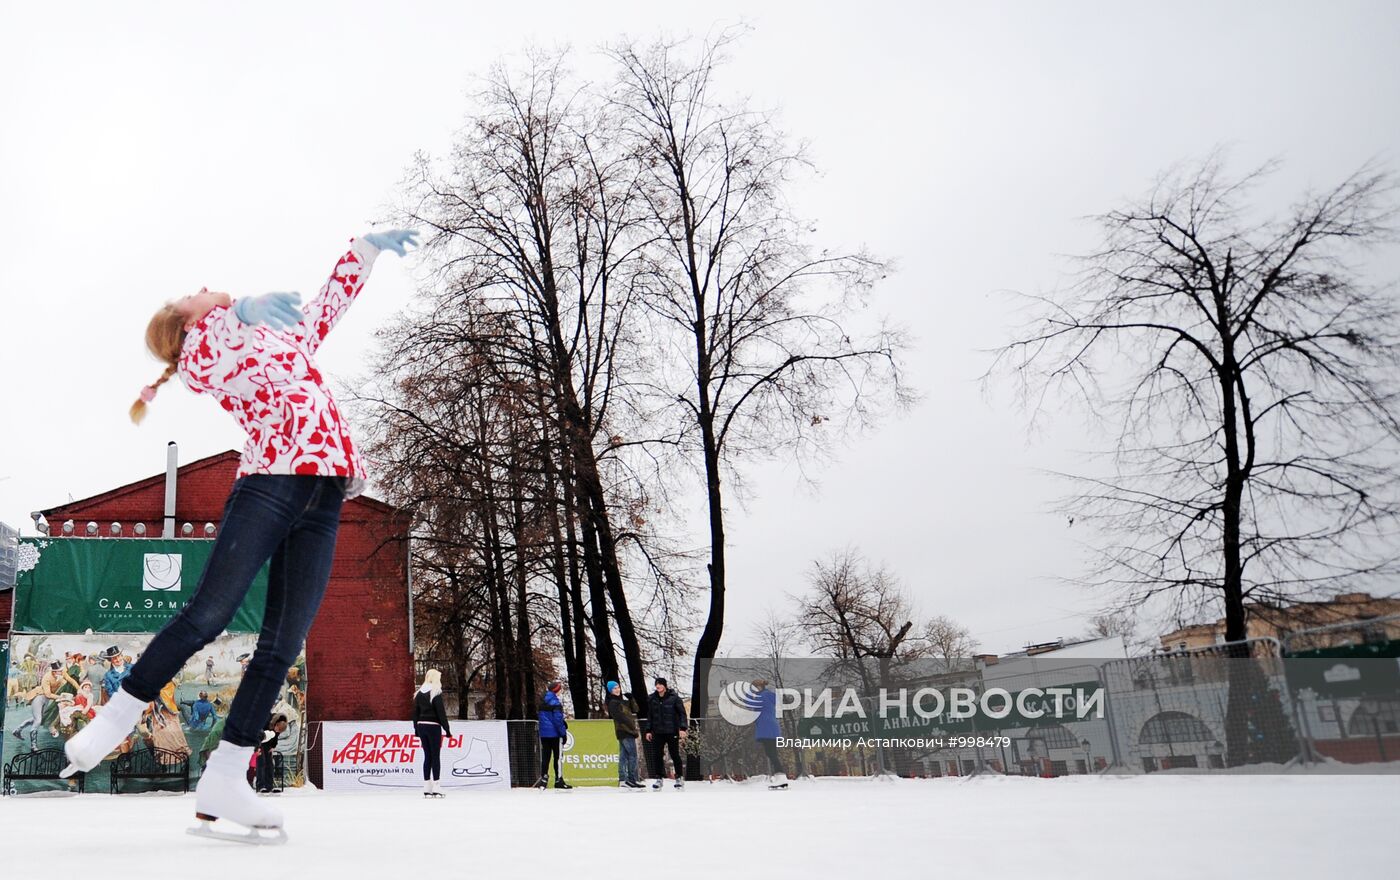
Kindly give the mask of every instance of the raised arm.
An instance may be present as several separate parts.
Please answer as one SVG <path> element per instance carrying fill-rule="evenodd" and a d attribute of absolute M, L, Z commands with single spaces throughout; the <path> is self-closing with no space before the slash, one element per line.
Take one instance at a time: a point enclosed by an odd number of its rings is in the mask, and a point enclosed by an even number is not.
<path fill-rule="evenodd" d="M 314 352 L 358 295 L 368 277 L 376 257 L 383 250 L 389 250 L 402 257 L 406 252 L 406 246 L 416 245 L 416 230 L 395 230 L 371 233 L 352 240 L 351 247 L 338 261 L 330 277 L 317 295 L 302 308 L 303 321 L 292 330 Z"/>

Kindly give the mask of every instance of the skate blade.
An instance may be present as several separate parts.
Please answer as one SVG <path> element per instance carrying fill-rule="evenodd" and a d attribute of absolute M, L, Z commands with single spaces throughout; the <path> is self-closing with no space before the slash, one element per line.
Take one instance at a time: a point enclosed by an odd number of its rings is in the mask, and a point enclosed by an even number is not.
<path fill-rule="evenodd" d="M 280 827 L 273 828 L 253 827 L 243 832 L 224 831 L 213 827 L 214 818 L 197 815 L 199 822 L 198 826 L 187 829 L 187 834 L 210 839 L 241 843 L 250 845 L 273 846 L 286 844 L 288 838 L 284 829 Z M 272 834 L 263 834 L 266 832 L 276 832 Z"/>

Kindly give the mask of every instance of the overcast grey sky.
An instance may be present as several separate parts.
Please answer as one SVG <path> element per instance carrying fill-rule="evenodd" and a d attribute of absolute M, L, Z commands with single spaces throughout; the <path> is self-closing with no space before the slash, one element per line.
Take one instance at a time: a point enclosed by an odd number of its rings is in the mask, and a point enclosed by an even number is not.
<path fill-rule="evenodd" d="M 899 572 L 925 614 L 944 613 L 968 625 L 986 650 L 1002 651 L 1080 631 L 1096 600 L 1052 579 L 1078 570 L 1077 536 L 1045 507 L 1061 489 L 1037 469 L 1074 467 L 1076 451 L 1097 445 L 1074 418 L 1053 422 L 1032 440 L 1008 393 L 983 394 L 976 381 L 1012 321 L 999 290 L 1045 291 L 1061 281 L 1066 255 L 1090 248 L 1093 230 L 1077 219 L 1140 193 L 1170 164 L 1229 144 L 1237 169 L 1277 156 L 1286 163 L 1259 196 L 1282 207 L 1308 186 L 1330 186 L 1372 157 L 1396 165 L 1400 122 L 1400 3 L 658 3 L 612 2 L 456 3 L 24 4 L 6 1 L 0 72 L 0 364 L 8 386 L 0 442 L 0 520 L 33 532 L 27 513 L 159 472 L 167 439 L 179 441 L 184 462 L 242 444 L 236 424 L 210 403 L 168 386 L 139 430 L 125 418 L 131 399 L 160 372 L 141 345 L 145 322 L 161 301 L 206 286 L 239 294 L 318 287 L 346 240 L 381 217 L 414 150 L 441 152 L 464 119 L 471 76 L 528 45 L 570 44 L 583 53 L 618 34 L 703 33 L 720 24 L 750 24 L 723 82 L 780 113 L 783 128 L 808 142 L 821 171 L 793 192 L 799 209 L 820 221 L 822 241 L 864 245 L 899 262 L 873 303 L 917 334 L 909 375 L 927 397 L 916 410 L 855 441 L 819 473 L 820 491 L 805 488 L 790 465 L 754 467 L 745 505 L 732 511 L 727 648 L 740 648 L 763 609 L 799 589 L 809 560 L 850 543 Z M 321 352 L 322 366 L 341 378 L 362 373 L 374 329 L 410 299 L 414 264 L 382 259 L 365 294 Z"/>

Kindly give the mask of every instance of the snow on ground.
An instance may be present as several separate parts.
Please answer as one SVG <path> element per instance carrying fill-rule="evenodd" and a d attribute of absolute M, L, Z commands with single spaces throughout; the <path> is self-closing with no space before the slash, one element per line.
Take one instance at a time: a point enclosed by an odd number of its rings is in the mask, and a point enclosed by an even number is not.
<path fill-rule="evenodd" d="M 691 784 L 683 791 L 629 792 L 607 789 L 456 793 L 441 801 L 426 801 L 417 793 L 360 794 L 292 791 L 281 797 L 291 841 L 284 847 L 256 847 L 189 837 L 194 795 L 32 796 L 0 798 L 0 838 L 6 877 L 60 876 L 66 873 L 121 878 L 403 877 L 414 876 L 503 878 L 553 876 L 570 878 L 802 878 L 944 878 L 954 876 L 1064 878 L 1209 878 L 1225 876 L 1229 865 L 1243 877 L 1304 878 L 1394 875 L 1396 866 L 1395 836 L 1400 776 L 1208 776 L 1158 775 L 1122 777 L 1073 777 L 1050 780 L 981 777 L 957 780 L 802 780 L 787 791 L 770 792 L 760 784 Z"/>

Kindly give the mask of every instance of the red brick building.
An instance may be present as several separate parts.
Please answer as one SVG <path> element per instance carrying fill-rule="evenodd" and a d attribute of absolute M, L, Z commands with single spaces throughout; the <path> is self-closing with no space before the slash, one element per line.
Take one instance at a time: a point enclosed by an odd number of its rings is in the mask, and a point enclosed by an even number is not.
<path fill-rule="evenodd" d="M 343 509 L 331 577 L 323 603 L 307 642 L 308 720 L 312 722 L 343 720 L 408 719 L 414 685 L 414 668 L 411 645 L 408 552 L 409 514 L 364 495 L 348 501 Z M 97 522 L 100 534 L 107 535 L 112 523 L 121 523 L 123 536 L 134 536 L 138 522 L 144 524 L 146 537 L 161 536 L 165 503 L 166 476 L 164 472 L 104 493 L 43 511 L 53 538 L 64 537 L 63 523 L 73 521 L 73 535 L 84 535 L 87 523 Z M 174 535 L 182 537 L 185 523 L 194 526 L 189 537 L 203 538 L 207 522 L 217 527 L 237 471 L 238 453 L 230 450 L 177 468 Z M 9 595 L 0 592 L 0 604 L 9 606 Z M 2 609 L 0 617 L 9 619 L 9 608 Z"/>

